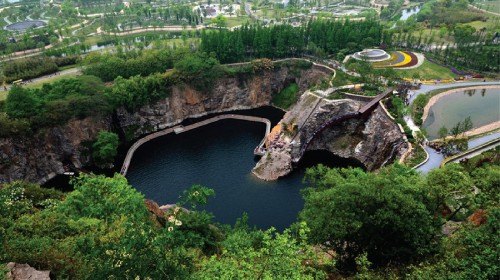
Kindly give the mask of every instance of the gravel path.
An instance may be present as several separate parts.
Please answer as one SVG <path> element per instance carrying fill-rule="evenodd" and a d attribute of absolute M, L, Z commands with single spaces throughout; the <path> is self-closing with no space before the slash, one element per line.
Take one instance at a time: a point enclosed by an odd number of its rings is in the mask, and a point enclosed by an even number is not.
<path fill-rule="evenodd" d="M 60 75 L 81 74 L 81 68 L 77 67 L 74 68 L 72 68 L 61 71 L 59 71 L 55 73 L 42 76 L 37 78 L 32 79 L 28 80 L 31 81 L 27 84 L 38 82 L 42 82 L 42 84 L 44 80 L 48 80 L 53 77 L 59 75 Z M 5 90 L 2 85 L 2 87 L 0 87 L 0 92 Z M 7 90 L 10 90 L 10 87 L 7 87 Z"/>

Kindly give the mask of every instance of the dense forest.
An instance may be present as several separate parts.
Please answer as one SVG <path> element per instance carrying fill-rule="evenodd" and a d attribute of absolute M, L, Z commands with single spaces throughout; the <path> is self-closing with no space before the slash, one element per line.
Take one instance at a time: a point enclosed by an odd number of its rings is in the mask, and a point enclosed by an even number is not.
<path fill-rule="evenodd" d="M 366 173 L 360 169 L 331 169 L 320 165 L 307 171 L 306 180 L 309 186 L 303 193 L 305 205 L 296 223 L 282 233 L 273 229 L 260 230 L 247 226 L 245 215 L 233 226 L 217 224 L 210 213 L 200 209 L 214 193 L 211 189 L 196 185 L 185 191 L 178 203 L 163 214 L 155 204 L 147 201 L 121 176 L 107 177 L 95 175 L 82 175 L 72 180 L 74 191 L 65 193 L 22 182 L 9 183 L 0 189 L 0 245 L 0 261 L 26 262 L 40 269 L 49 269 L 57 278 L 86 279 L 106 278 L 163 279 L 321 279 L 353 275 L 360 279 L 382 279 L 402 277 L 409 279 L 494 279 L 498 274 L 498 253 L 491 249 L 498 245 L 499 215 L 497 187 L 500 183 L 499 154 L 489 153 L 464 165 L 452 164 L 423 176 L 406 167 L 396 165 L 383 168 L 377 173 Z M 442 235 L 442 227 L 452 222 L 457 225 L 450 236 Z"/>
<path fill-rule="evenodd" d="M 377 45 L 381 42 L 382 34 L 382 27 L 377 21 L 364 21 L 354 22 L 347 20 L 343 21 L 311 21 L 301 27 L 293 27 L 289 25 L 278 25 L 270 27 L 265 27 L 253 25 L 246 25 L 241 28 L 232 31 L 222 30 L 218 31 L 202 32 L 200 49 L 207 53 L 214 53 L 222 63 L 238 62 L 250 58 L 273 58 L 294 57 L 309 54 L 321 55 L 341 53 L 347 54 L 370 46 Z"/>

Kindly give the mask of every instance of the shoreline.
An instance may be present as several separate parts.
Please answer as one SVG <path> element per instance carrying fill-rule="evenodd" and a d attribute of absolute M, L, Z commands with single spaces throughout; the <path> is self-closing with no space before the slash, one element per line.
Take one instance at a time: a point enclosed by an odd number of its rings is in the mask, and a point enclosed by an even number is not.
<path fill-rule="evenodd" d="M 424 123 L 428 116 L 430 108 L 441 98 L 448 95 L 462 91 L 468 90 L 479 89 L 500 89 L 500 85 L 486 85 L 484 86 L 475 86 L 456 88 L 440 93 L 431 97 L 425 106 L 424 109 L 422 117 L 422 123 Z"/>
<path fill-rule="evenodd" d="M 462 91 L 476 89 L 495 89 L 500 88 L 500 86 L 496 85 L 487 85 L 483 86 L 475 86 L 455 88 L 443 92 L 438 94 L 431 97 L 428 102 L 424 108 L 422 119 L 422 123 L 424 123 L 429 113 L 430 108 L 442 97 Z M 465 136 L 470 137 L 497 130 L 500 129 L 500 120 L 469 130 L 464 133 Z M 452 136 L 447 136 L 446 139 L 452 138 Z M 432 140 L 433 141 L 439 140 L 439 138 Z"/>
<path fill-rule="evenodd" d="M 121 175 L 126 176 L 129 167 L 133 156 L 136 150 L 143 144 L 153 139 L 173 133 L 178 134 L 221 120 L 228 119 L 232 119 L 255 122 L 260 122 L 266 124 L 266 131 L 264 136 L 262 140 L 257 147 L 255 151 L 262 149 L 264 145 L 265 140 L 270 132 L 271 126 L 271 122 L 269 119 L 265 118 L 250 116 L 235 114 L 223 114 L 208 119 L 185 126 L 179 124 L 153 133 L 143 137 L 134 142 L 132 146 L 128 150 L 122 165 L 120 172 Z"/>
<path fill-rule="evenodd" d="M 493 133 L 497 131 L 500 131 L 500 120 L 495 122 L 487 124 L 477 128 L 474 128 L 465 132 L 463 135 L 464 136 L 472 138 L 479 135 Z M 429 141 L 431 142 L 438 142 L 442 140 L 442 138 L 437 138 L 435 139 Z M 445 138 L 446 139 L 453 139 L 454 137 L 450 135 Z M 461 139 L 462 136 L 457 137 Z"/>

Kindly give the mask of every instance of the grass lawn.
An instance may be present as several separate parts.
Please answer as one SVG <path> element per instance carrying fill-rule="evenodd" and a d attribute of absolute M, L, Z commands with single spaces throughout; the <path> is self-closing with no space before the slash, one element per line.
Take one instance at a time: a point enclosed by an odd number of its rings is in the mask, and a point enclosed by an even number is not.
<path fill-rule="evenodd" d="M 406 158 L 404 163 L 408 166 L 411 167 L 413 167 L 419 164 L 425 160 L 427 155 L 423 148 L 419 145 L 415 144 L 413 146 L 414 149 L 411 154 L 410 157 Z"/>
<path fill-rule="evenodd" d="M 247 16 L 240 16 L 236 17 L 227 17 L 227 27 L 233 27 L 237 26 L 242 25 L 245 23 L 250 21 L 249 17 Z"/>
<path fill-rule="evenodd" d="M 0 91 L 0 101 L 2 101 L 6 99 L 7 97 L 8 91 Z"/>
<path fill-rule="evenodd" d="M 493 12 L 500 13 L 500 1 L 478 1 L 473 4 L 473 5 L 482 9 Z"/>
<path fill-rule="evenodd" d="M 452 79 L 458 77 L 447 68 L 428 61 L 427 58 L 423 64 L 419 67 L 413 69 L 409 69 L 405 70 L 395 68 L 398 74 L 405 78 L 413 78 L 415 74 L 418 74 L 420 79 L 426 80 L 433 79 L 442 79 L 440 80 Z"/>

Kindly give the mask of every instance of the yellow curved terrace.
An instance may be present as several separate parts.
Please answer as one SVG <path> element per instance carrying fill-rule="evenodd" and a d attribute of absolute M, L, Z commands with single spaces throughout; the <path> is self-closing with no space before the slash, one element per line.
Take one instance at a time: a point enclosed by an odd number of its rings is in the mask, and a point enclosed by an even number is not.
<path fill-rule="evenodd" d="M 411 61 L 412 58 L 411 57 L 407 52 L 401 51 L 400 52 L 404 57 L 403 61 L 400 62 L 392 65 L 390 66 L 395 67 L 399 67 L 403 66 L 407 64 Z"/>

